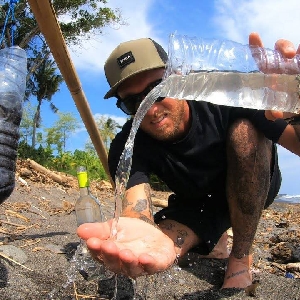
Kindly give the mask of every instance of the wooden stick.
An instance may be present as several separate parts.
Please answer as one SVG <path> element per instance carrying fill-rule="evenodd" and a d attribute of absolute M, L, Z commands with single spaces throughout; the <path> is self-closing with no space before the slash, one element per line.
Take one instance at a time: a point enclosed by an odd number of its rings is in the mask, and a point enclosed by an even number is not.
<path fill-rule="evenodd" d="M 53 172 L 39 164 L 33 160 L 32 160 L 28 158 L 27 160 L 32 168 L 39 172 L 43 173 L 47 175 L 55 181 L 61 184 L 65 184 L 68 183 L 68 179 L 66 177 L 62 176 L 59 175 Z"/>
<path fill-rule="evenodd" d="M 8 214 L 12 215 L 17 218 L 19 218 L 27 222 L 30 222 L 30 219 L 14 211 L 10 210 L 5 210 L 5 213 Z"/>
<path fill-rule="evenodd" d="M 34 15 L 40 29 L 45 38 L 55 60 L 66 83 L 88 132 L 106 173 L 114 187 L 114 182 L 110 176 L 107 159 L 107 154 L 99 131 L 90 109 L 88 102 L 83 91 L 82 87 L 71 59 L 59 25 L 53 8 L 50 0 L 28 0 L 28 2 Z"/>
<path fill-rule="evenodd" d="M 154 206 L 160 207 L 164 208 L 168 206 L 168 201 L 163 199 L 160 199 L 155 197 L 151 197 L 152 202 Z"/>
<path fill-rule="evenodd" d="M 6 221 L 0 219 L 0 224 L 3 223 L 9 225 L 18 227 L 24 229 L 22 228 L 27 228 L 27 226 L 23 225 L 10 222 Z"/>

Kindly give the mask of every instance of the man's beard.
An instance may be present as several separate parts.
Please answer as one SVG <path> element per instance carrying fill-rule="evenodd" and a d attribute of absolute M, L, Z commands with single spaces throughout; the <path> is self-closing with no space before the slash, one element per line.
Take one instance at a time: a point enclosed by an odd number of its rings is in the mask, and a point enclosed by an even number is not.
<path fill-rule="evenodd" d="M 176 141 L 182 138 L 184 132 L 180 132 L 180 125 L 183 119 L 184 115 L 184 105 L 183 101 L 179 101 L 181 102 L 180 104 L 176 106 L 176 110 L 171 111 L 173 112 L 168 111 L 164 111 L 164 114 L 167 114 L 168 118 L 172 120 L 173 127 L 171 129 L 167 124 L 160 127 L 154 131 L 151 131 L 145 130 L 149 135 L 155 139 L 162 141 Z"/>

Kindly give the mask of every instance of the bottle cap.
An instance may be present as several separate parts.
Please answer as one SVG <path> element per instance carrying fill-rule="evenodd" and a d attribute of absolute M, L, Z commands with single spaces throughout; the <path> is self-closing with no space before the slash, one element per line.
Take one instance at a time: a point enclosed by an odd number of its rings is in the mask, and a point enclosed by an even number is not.
<path fill-rule="evenodd" d="M 77 174 L 79 185 L 80 188 L 85 187 L 89 187 L 89 184 L 86 168 L 81 166 L 77 168 Z"/>

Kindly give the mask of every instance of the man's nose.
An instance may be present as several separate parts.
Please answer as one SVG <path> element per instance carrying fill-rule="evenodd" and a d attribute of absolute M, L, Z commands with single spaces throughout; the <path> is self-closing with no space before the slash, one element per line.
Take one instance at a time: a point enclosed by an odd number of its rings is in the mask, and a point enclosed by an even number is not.
<path fill-rule="evenodd" d="M 160 103 L 154 102 L 147 112 L 146 115 L 151 116 L 153 116 L 157 114 L 159 110 Z"/>

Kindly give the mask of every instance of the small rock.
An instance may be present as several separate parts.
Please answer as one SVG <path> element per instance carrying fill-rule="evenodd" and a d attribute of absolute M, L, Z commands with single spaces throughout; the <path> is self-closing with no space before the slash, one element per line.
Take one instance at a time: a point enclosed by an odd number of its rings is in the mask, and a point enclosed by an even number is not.
<path fill-rule="evenodd" d="M 21 264 L 24 264 L 27 260 L 27 256 L 24 251 L 17 247 L 12 245 L 0 245 L 0 254 L 2 253 L 6 256 L 17 262 Z"/>
<path fill-rule="evenodd" d="M 290 243 L 284 242 L 283 242 L 276 244 L 270 251 L 270 252 L 272 256 L 273 260 L 278 262 L 285 263 L 292 262 L 293 260 L 293 254 L 294 248 L 292 244 Z"/>

